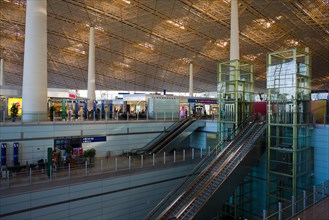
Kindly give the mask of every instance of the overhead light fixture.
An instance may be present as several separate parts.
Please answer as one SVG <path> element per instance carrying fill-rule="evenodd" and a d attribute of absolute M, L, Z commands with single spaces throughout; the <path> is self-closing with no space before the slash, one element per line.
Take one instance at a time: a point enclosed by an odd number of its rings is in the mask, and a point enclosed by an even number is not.
<path fill-rule="evenodd" d="M 261 18 L 259 19 L 255 19 L 254 22 L 255 22 L 259 25 L 266 29 L 270 28 L 270 27 L 276 22 L 272 20 L 268 20 Z"/>
<path fill-rule="evenodd" d="M 220 47 L 223 48 L 227 46 L 228 45 L 228 41 L 224 40 L 220 40 L 217 42 L 215 42 L 215 45 Z"/>
<path fill-rule="evenodd" d="M 6 2 L 16 4 L 16 5 L 26 7 L 26 1 L 14 0 L 3 0 Z"/>
<path fill-rule="evenodd" d="M 124 3 L 131 4 L 131 1 L 129 0 L 122 0 Z"/>
<path fill-rule="evenodd" d="M 79 53 L 84 55 L 85 54 L 87 53 L 82 49 L 83 47 L 84 46 L 80 43 L 81 44 L 77 44 L 73 46 L 69 47 L 67 47 L 67 49 L 73 52 Z"/>
<path fill-rule="evenodd" d="M 105 31 L 104 28 L 98 25 L 93 26 L 94 28 L 94 29 L 104 32 Z M 91 25 L 87 23 L 86 24 L 87 27 L 91 27 Z"/>
<path fill-rule="evenodd" d="M 154 50 L 154 45 L 153 45 L 149 43 L 145 42 L 146 43 L 140 43 L 139 45 L 147 49 Z"/>
<path fill-rule="evenodd" d="M 283 18 L 284 17 L 280 15 L 281 16 L 274 17 L 278 20 L 279 20 Z"/>
<path fill-rule="evenodd" d="M 286 44 L 290 46 L 298 46 L 299 44 L 300 43 L 296 40 L 292 39 L 288 39 L 287 41 L 286 39 Z"/>
<path fill-rule="evenodd" d="M 183 62 L 188 64 L 189 62 L 190 64 L 192 60 L 189 58 L 184 58 L 186 57 L 178 59 Z"/>
<path fill-rule="evenodd" d="M 182 20 L 178 19 L 173 19 L 175 20 L 167 20 L 167 22 L 175 26 L 180 28 L 181 29 L 185 29 L 185 27 Z"/>
<path fill-rule="evenodd" d="M 245 57 L 243 58 L 250 61 L 254 61 L 257 57 L 257 55 L 249 54 L 247 55 L 242 56 Z"/>

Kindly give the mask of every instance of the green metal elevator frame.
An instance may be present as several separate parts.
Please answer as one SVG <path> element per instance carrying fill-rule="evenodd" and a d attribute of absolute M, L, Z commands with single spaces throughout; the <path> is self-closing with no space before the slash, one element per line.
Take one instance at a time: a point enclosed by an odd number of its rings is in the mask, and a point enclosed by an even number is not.
<path fill-rule="evenodd" d="M 218 120 L 218 128 L 219 140 L 224 140 L 228 132 L 224 129 L 229 128 L 234 130 L 245 118 L 253 112 L 254 90 L 254 68 L 253 64 L 245 61 L 237 60 L 230 60 L 232 61 L 223 62 L 218 64 L 218 82 L 217 86 L 218 102 L 219 115 Z M 232 107 L 230 112 L 226 111 L 226 105 L 231 105 Z"/>
<path fill-rule="evenodd" d="M 223 141 L 229 133 L 229 128 L 232 131 L 238 127 L 240 123 L 244 121 L 253 112 L 254 92 L 254 65 L 246 61 L 234 60 L 223 62 L 218 64 L 218 81 L 217 88 L 219 116 L 218 119 L 218 127 L 219 141 Z M 246 183 L 242 183 L 233 193 L 226 205 L 226 209 L 233 209 L 234 217 L 238 216 L 239 210 L 242 198 L 241 194 L 246 188 Z M 231 109 L 228 111 L 227 105 Z M 223 211 L 226 215 L 229 213 Z M 248 182 L 247 186 L 250 187 Z"/>
<path fill-rule="evenodd" d="M 307 49 L 304 51 L 294 48 L 292 49 L 269 53 L 267 56 L 267 121 L 268 128 L 267 143 L 267 183 L 267 204 L 269 209 L 274 206 L 277 206 L 278 202 L 289 202 L 292 196 L 296 196 L 301 193 L 301 189 L 310 185 L 311 167 L 311 159 L 310 136 L 309 132 L 311 120 L 310 108 L 311 92 L 311 86 L 310 55 Z"/>

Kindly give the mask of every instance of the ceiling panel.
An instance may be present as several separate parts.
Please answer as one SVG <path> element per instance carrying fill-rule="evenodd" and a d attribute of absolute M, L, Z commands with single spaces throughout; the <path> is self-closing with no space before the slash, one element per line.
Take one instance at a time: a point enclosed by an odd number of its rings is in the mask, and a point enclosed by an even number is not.
<path fill-rule="evenodd" d="M 188 79 L 189 63 L 193 62 L 194 84 L 194 92 L 216 91 L 217 64 L 229 60 L 230 12 L 229 0 L 168 0 L 164 1 L 148 0 L 48 0 L 48 86 L 69 89 L 87 89 L 88 56 L 89 46 L 89 26 L 95 27 L 96 61 L 96 89 L 125 90 L 167 91 L 188 92 Z M 317 89 L 329 89 L 329 7 L 328 0 L 284 0 L 280 1 L 266 0 L 239 0 L 240 48 L 241 58 L 254 63 L 255 67 L 256 91 L 265 89 L 266 69 L 266 53 L 293 47 L 303 49 L 309 46 L 312 56 L 312 88 Z M 0 56 L 5 62 L 5 85 L 22 85 L 24 50 L 26 1 L 22 0 L 1 0 L 0 5 Z"/>

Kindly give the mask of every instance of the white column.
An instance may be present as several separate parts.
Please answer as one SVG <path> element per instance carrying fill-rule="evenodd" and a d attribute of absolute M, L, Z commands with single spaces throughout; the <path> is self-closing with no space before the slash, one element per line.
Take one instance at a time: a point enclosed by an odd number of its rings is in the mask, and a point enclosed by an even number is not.
<path fill-rule="evenodd" d="M 24 121 L 28 121 L 47 120 L 47 68 L 47 0 L 27 0 L 26 7 L 26 24 L 24 56 L 23 78 L 22 101 L 23 114 L 22 119 Z"/>
<path fill-rule="evenodd" d="M 0 59 L 0 86 L 2 86 L 4 81 L 4 63 L 3 59 Z"/>
<path fill-rule="evenodd" d="M 194 64 L 190 63 L 189 68 L 189 97 L 193 97 L 193 65 Z"/>
<path fill-rule="evenodd" d="M 240 59 L 239 50 L 239 30 L 238 11 L 238 0 L 231 0 L 231 15 L 230 34 L 230 60 L 235 60 Z"/>
<path fill-rule="evenodd" d="M 96 98 L 95 95 L 95 34 L 94 27 L 90 27 L 90 37 L 89 50 L 88 69 L 88 89 L 87 98 L 89 99 L 88 102 L 88 110 L 92 110 L 93 108 L 93 103 Z"/>

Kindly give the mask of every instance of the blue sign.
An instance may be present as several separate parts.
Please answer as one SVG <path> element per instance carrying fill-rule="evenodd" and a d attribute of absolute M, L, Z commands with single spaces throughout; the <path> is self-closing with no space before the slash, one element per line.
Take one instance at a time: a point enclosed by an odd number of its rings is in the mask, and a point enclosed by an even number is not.
<path fill-rule="evenodd" d="M 14 162 L 14 166 L 18 165 L 18 161 L 19 147 L 19 143 L 15 142 L 14 144 L 13 142 L 13 150 L 14 148 L 13 156 Z"/>
<path fill-rule="evenodd" d="M 2 143 L 1 146 L 1 165 L 4 166 L 6 165 L 6 152 L 7 144 L 6 143 Z"/>
<path fill-rule="evenodd" d="M 97 142 L 105 142 L 106 140 L 106 136 L 100 136 L 98 137 L 88 137 L 82 138 L 82 143 L 86 143 Z"/>

